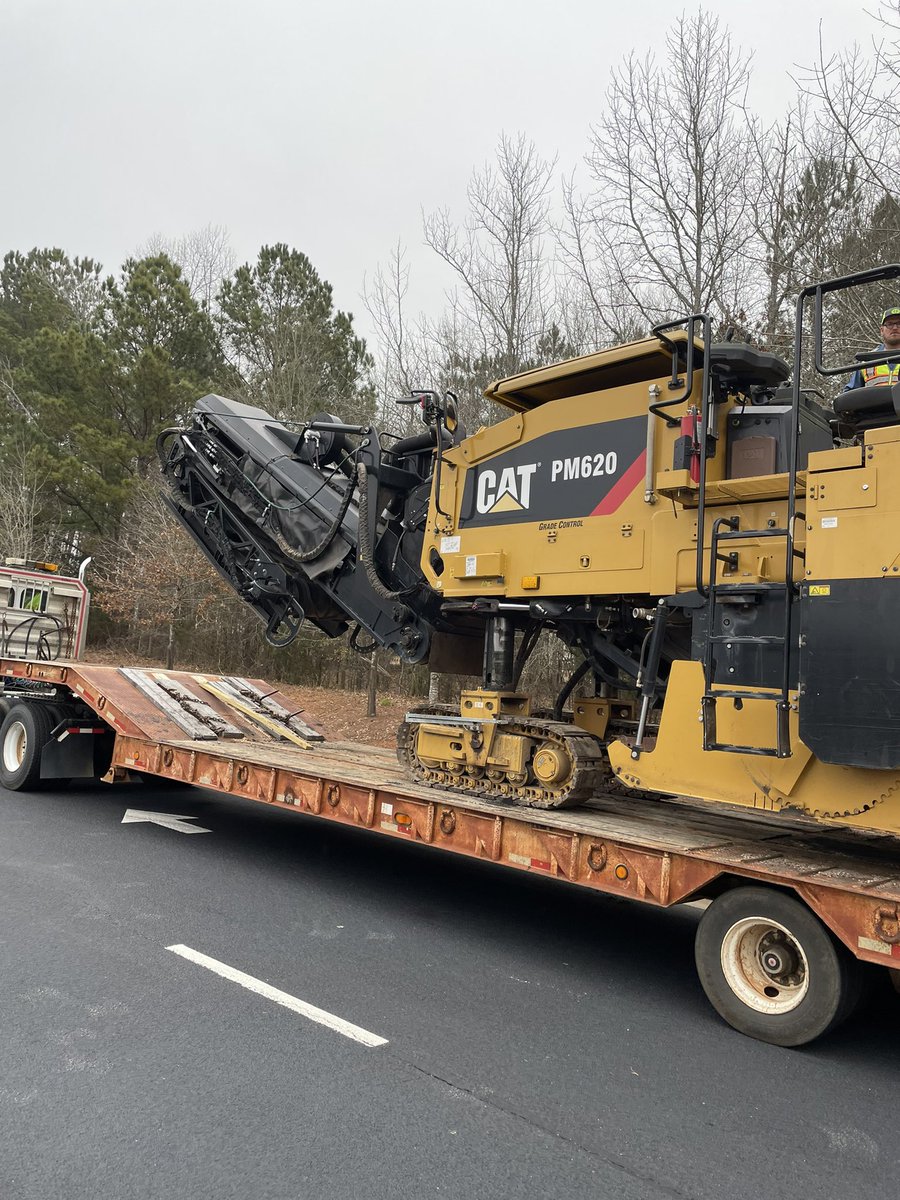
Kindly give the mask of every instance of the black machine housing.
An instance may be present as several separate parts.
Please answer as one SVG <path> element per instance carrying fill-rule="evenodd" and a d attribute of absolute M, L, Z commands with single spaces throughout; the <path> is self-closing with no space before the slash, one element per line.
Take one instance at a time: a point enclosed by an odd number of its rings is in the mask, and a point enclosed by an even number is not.
<path fill-rule="evenodd" d="M 190 429 L 164 431 L 157 442 L 163 473 L 169 485 L 168 505 L 222 576 L 266 623 L 266 637 L 273 645 L 288 645 L 306 619 L 332 638 L 344 634 L 353 623 L 377 643 L 413 663 L 426 659 L 439 617 L 439 600 L 423 581 L 418 565 L 427 514 L 435 437 L 449 438 L 439 420 L 421 435 L 398 441 L 385 450 L 375 428 L 343 425 L 329 414 L 321 414 L 302 431 L 293 431 L 260 409 L 212 394 L 196 402 Z"/>

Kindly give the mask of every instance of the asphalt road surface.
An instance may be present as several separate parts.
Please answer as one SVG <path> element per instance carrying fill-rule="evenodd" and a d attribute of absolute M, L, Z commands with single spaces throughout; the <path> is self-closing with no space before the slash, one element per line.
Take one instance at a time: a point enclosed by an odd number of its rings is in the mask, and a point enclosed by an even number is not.
<path fill-rule="evenodd" d="M 292 814 L 189 789 L 76 785 L 64 793 L 0 794 L 0 994 L 3 1015 L 0 1084 L 0 1200 L 174 1200 L 415 1199 L 434 1196 L 491 1200 L 578 1197 L 792 1200 L 896 1196 L 900 1094 L 900 1003 L 887 987 L 834 1036 L 803 1050 L 783 1050 L 740 1037 L 716 1018 L 695 980 L 691 953 L 697 910 L 662 912 Z M 121 824 L 127 807 L 193 816 L 212 832 L 193 836 L 148 823 Z"/>

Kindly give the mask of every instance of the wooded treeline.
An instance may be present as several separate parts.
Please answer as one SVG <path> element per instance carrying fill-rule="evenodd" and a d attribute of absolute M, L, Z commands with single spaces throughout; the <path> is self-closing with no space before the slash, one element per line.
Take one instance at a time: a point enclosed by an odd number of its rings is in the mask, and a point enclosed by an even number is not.
<path fill-rule="evenodd" d="M 416 386 L 454 390 L 469 430 L 494 418 L 481 390 L 499 376 L 644 335 L 652 323 L 691 312 L 711 312 L 719 336 L 727 330 L 789 358 L 793 341 L 793 297 L 810 281 L 900 259 L 900 0 L 859 19 L 873 41 L 827 56 L 811 28 L 807 67 L 796 70 L 794 100 L 780 120 L 766 124 L 749 103 L 753 64 L 719 19 L 704 12 L 675 21 L 660 57 L 632 55 L 612 73 L 579 168 L 567 174 L 524 135 L 500 135 L 494 160 L 472 171 L 463 215 L 443 210 L 425 215 L 423 237 L 448 272 L 447 304 L 439 314 L 410 313 L 408 255 L 400 244 L 368 278 L 363 296 L 374 336 L 368 346 L 307 255 L 287 245 L 263 246 L 253 262 L 235 265 L 226 230 L 210 226 L 175 241 L 155 234 L 111 276 L 94 260 L 51 248 L 5 254 L 0 281 L 0 554 L 58 560 L 68 570 L 93 554 L 94 639 L 114 640 L 124 653 L 164 656 L 181 663 L 337 686 L 361 686 L 369 666 L 346 647 L 305 631 L 288 651 L 272 651 L 262 640 L 262 626 L 223 586 L 162 507 L 154 446 L 159 430 L 185 421 L 196 398 L 212 390 L 259 405 L 284 420 L 301 422 L 322 409 L 356 422 L 371 416 L 400 434 L 411 417 L 393 401 Z M 900 303 L 893 292 L 854 292 L 832 307 L 827 325 L 829 352 L 843 362 L 875 341 L 879 305 Z M 409 692 L 427 687 L 427 674 L 384 661 L 384 681 Z M 546 647 L 531 667 L 551 690 L 565 663 L 561 647 Z"/>

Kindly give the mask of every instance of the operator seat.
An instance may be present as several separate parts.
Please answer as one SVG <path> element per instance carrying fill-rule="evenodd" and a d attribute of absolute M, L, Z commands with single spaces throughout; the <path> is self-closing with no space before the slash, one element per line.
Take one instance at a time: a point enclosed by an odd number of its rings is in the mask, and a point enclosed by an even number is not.
<path fill-rule="evenodd" d="M 833 401 L 833 408 L 839 424 L 850 427 L 854 431 L 880 427 L 900 422 L 900 383 L 891 385 L 871 386 L 853 389 L 839 394 Z"/>

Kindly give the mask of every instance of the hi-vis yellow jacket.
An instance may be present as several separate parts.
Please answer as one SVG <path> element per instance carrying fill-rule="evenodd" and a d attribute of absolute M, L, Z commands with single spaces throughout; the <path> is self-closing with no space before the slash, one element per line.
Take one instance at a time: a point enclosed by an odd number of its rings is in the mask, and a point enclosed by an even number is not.
<path fill-rule="evenodd" d="M 863 386 L 875 386 L 890 385 L 900 380 L 900 362 L 866 367 L 860 371 L 863 381 Z"/>
<path fill-rule="evenodd" d="M 866 386 L 888 386 L 900 382 L 900 351 L 898 351 L 898 359 L 890 363 L 863 367 L 853 373 L 842 391 L 847 391 Z M 882 351 L 886 348 L 882 344 L 876 347 L 876 351 Z"/>

